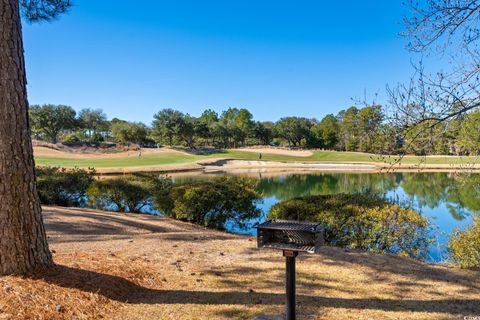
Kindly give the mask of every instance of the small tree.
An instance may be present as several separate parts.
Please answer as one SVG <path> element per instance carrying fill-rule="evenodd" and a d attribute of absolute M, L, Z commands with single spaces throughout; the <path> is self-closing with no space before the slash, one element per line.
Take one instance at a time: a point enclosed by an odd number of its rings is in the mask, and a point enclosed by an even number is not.
<path fill-rule="evenodd" d="M 111 123 L 110 129 L 112 133 L 113 137 L 117 143 L 124 144 L 132 143 L 141 144 L 146 141 L 148 132 L 147 127 L 143 123 L 135 122 L 120 121 L 116 121 Z"/>
<path fill-rule="evenodd" d="M 334 149 L 337 144 L 339 138 L 338 135 L 338 120 L 331 114 L 326 116 L 321 120 L 319 124 L 315 126 L 318 135 L 319 135 L 322 142 L 322 147 L 329 149 Z"/>
<path fill-rule="evenodd" d="M 235 223 L 242 227 L 246 221 L 259 216 L 260 211 L 255 205 L 260 199 L 260 194 L 256 191 L 257 183 L 256 179 L 234 176 L 224 176 L 212 180 L 204 181 L 195 181 L 172 186 L 164 180 L 157 180 L 158 187 L 154 189 L 154 202 L 157 208 L 163 213 L 180 220 L 189 221 L 209 227 L 223 229 L 226 222 L 230 221 Z M 155 196 L 156 190 L 160 190 L 159 194 Z"/>
<path fill-rule="evenodd" d="M 382 123 L 384 117 L 381 106 L 377 105 L 373 105 L 371 106 L 367 106 L 361 109 L 360 110 L 358 115 L 359 135 L 359 147 L 357 151 L 364 152 L 376 152 L 376 146 L 375 146 L 378 134 L 378 131 Z"/>
<path fill-rule="evenodd" d="M 107 128 L 107 117 L 105 113 L 100 109 L 93 110 L 88 108 L 86 109 L 82 109 L 79 113 L 79 120 L 81 128 L 85 130 L 84 134 L 90 138 L 90 140 L 96 140 L 100 136 L 99 133 Z"/>
<path fill-rule="evenodd" d="M 286 140 L 290 146 L 301 146 L 303 141 L 304 141 L 308 138 L 310 133 L 310 129 L 314 123 L 310 120 L 305 118 L 297 117 L 284 117 L 279 120 L 275 126 L 276 135 Z"/>
<path fill-rule="evenodd" d="M 400 207 L 377 196 L 368 194 L 338 194 L 334 195 L 320 195 L 295 198 L 278 203 L 270 208 L 269 218 L 322 222 L 325 228 L 325 240 L 327 244 L 334 246 L 356 248 L 385 253 L 398 253 L 418 258 L 426 255 L 429 242 L 428 231 L 428 220 L 419 213 L 413 210 Z"/>
<path fill-rule="evenodd" d="M 360 110 L 356 107 L 352 106 L 346 110 L 339 112 L 339 125 L 340 143 L 343 150 L 348 151 L 357 151 L 359 144 L 359 135 L 360 135 L 358 122 L 359 120 L 358 114 Z"/>
<path fill-rule="evenodd" d="M 187 147 L 192 148 L 194 147 L 195 127 L 196 119 L 186 114 L 180 122 L 180 125 L 178 131 L 178 136 L 180 140 L 184 142 Z"/>
<path fill-rule="evenodd" d="M 54 167 L 49 167 L 47 168 L 37 168 L 37 187 L 40 199 L 42 204 L 68 206 L 83 206 L 86 201 L 86 189 L 94 182 L 95 170 L 91 169 L 86 170 L 78 168 L 69 169 Z"/>
<path fill-rule="evenodd" d="M 254 128 L 254 136 L 261 144 L 266 145 L 270 145 L 273 139 L 273 132 L 274 124 L 271 122 L 256 122 Z"/>
<path fill-rule="evenodd" d="M 154 120 L 152 123 L 152 135 L 155 141 L 160 144 L 168 144 L 169 146 L 173 146 L 176 139 L 178 138 L 183 122 L 184 114 L 178 111 L 171 109 L 163 109 L 154 115 Z"/>
<path fill-rule="evenodd" d="M 468 114 L 465 119 L 460 128 L 458 138 L 458 143 L 461 148 L 471 155 L 478 155 L 480 152 L 480 110 Z"/>
<path fill-rule="evenodd" d="M 214 144 L 214 140 L 215 136 L 214 133 L 214 129 L 219 120 L 218 118 L 218 114 L 214 111 L 210 109 L 206 109 L 196 121 L 196 127 L 195 131 L 197 136 L 205 140 L 205 144 L 208 145 L 210 141 L 210 143 Z"/>
<path fill-rule="evenodd" d="M 449 250 L 452 260 L 461 266 L 467 268 L 476 267 L 480 267 L 480 216 L 475 216 L 473 220 L 473 224 L 464 230 L 455 230 L 449 241 Z"/>
<path fill-rule="evenodd" d="M 151 196 L 150 191 L 149 184 L 142 179 L 138 179 L 133 176 L 129 176 L 95 181 L 87 190 L 90 204 L 95 207 L 104 210 L 115 210 L 121 212 L 129 212 L 138 213 L 148 202 Z M 112 208 L 113 204 L 116 208 Z"/>
<path fill-rule="evenodd" d="M 47 139 L 53 143 L 57 143 L 59 135 L 65 130 L 73 129 L 77 126 L 76 113 L 72 107 L 63 105 L 54 105 L 48 104 L 46 105 L 32 105 L 29 110 L 29 113 L 32 130 L 36 135 Z"/>

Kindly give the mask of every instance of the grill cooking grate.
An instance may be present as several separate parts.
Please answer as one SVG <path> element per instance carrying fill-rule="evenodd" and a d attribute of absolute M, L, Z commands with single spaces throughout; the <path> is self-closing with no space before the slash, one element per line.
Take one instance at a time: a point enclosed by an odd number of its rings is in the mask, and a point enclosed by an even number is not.
<path fill-rule="evenodd" d="M 296 244 L 275 243 L 268 243 L 263 246 L 263 248 L 267 248 L 283 250 L 288 250 L 305 252 L 310 253 L 315 253 L 315 246 L 310 246 L 306 245 L 304 246 L 300 246 Z"/>
<path fill-rule="evenodd" d="M 309 222 L 294 221 L 282 220 L 270 220 L 272 221 L 267 221 L 257 226 L 257 228 L 269 229 L 276 230 L 285 230 L 306 231 L 316 232 L 319 229 L 323 229 L 321 223 Z"/>
<path fill-rule="evenodd" d="M 323 236 L 323 226 L 319 223 L 293 221 L 281 220 L 271 220 L 257 226 L 257 246 L 260 248 L 270 248 L 286 250 L 299 251 L 313 253 L 317 252 L 320 246 L 324 245 Z"/>

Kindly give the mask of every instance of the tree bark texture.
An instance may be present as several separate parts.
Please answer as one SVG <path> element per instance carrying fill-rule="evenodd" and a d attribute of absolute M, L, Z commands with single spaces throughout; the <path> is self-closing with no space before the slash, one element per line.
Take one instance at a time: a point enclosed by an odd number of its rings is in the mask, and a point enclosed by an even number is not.
<path fill-rule="evenodd" d="M 22 274 L 30 272 L 40 267 L 46 267 L 52 265 L 52 258 L 48 246 L 42 218 L 41 208 L 35 184 L 35 179 L 33 153 L 28 118 L 28 106 L 26 88 L 26 80 L 20 16 L 18 0 L 0 0 L 0 274 Z"/>

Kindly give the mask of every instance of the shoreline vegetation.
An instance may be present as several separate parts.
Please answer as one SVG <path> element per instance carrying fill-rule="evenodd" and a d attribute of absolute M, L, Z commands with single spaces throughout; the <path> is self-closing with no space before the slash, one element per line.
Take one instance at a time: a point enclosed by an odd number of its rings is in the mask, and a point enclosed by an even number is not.
<path fill-rule="evenodd" d="M 36 169 L 37 183 L 40 200 L 43 205 L 58 205 L 97 209 L 117 212 L 159 214 L 211 228 L 236 232 L 245 228 L 250 228 L 255 221 L 274 218 L 321 222 L 325 225 L 326 236 L 325 240 L 327 244 L 349 248 L 359 248 L 376 252 L 400 253 L 425 260 L 429 255 L 429 246 L 438 238 L 429 232 L 436 228 L 429 225 L 430 221 L 406 202 L 389 198 L 365 187 L 357 190 L 329 192 L 323 195 L 308 195 L 284 198 L 269 209 L 267 216 L 263 216 L 259 205 L 268 194 L 261 179 L 237 175 L 217 175 L 213 178 L 176 180 L 172 177 L 148 173 L 135 173 L 106 178 L 97 177 L 94 169 L 70 169 L 49 167 Z M 442 258 L 434 261 L 443 263 L 449 261 L 450 254 L 454 254 L 456 262 L 464 266 L 480 266 L 477 234 L 480 230 L 478 221 L 474 220 L 471 229 L 464 231 L 460 229 L 452 231 L 457 241 L 448 250 L 448 256 L 441 253 Z M 448 196 L 452 201 L 456 196 Z"/>
<path fill-rule="evenodd" d="M 49 242 L 56 265 L 54 269 L 41 272 L 29 277 L 8 276 L 0 279 L 2 314 L 7 318 L 90 319 L 252 319 L 258 316 L 283 314 L 284 308 L 284 258 L 275 250 L 256 250 L 254 237 L 230 234 L 167 218 L 147 215 L 123 214 L 87 209 L 44 206 L 43 210 Z M 454 319 L 480 314 L 480 271 L 427 263 L 397 255 L 375 253 L 324 246 L 319 255 L 300 255 L 297 262 L 298 318 L 341 319 Z"/>
<path fill-rule="evenodd" d="M 112 174 L 153 171 L 167 173 L 187 172 L 210 173 L 226 172 L 244 174 L 262 172 L 280 173 L 304 171 L 362 171 L 375 172 L 388 170 L 395 171 L 427 170 L 442 171 L 475 171 L 480 170 L 480 164 L 477 157 L 469 156 L 415 156 L 407 155 L 400 159 L 398 156 L 386 156 L 356 152 L 346 152 L 315 150 L 293 149 L 263 146 L 237 149 L 213 149 L 201 152 L 163 147 L 159 148 L 140 148 L 126 151 L 110 152 L 105 152 L 99 149 L 80 150 L 61 150 L 55 149 L 50 146 L 34 146 L 34 155 L 37 166 L 48 166 L 70 168 L 94 168 L 99 174 Z"/>

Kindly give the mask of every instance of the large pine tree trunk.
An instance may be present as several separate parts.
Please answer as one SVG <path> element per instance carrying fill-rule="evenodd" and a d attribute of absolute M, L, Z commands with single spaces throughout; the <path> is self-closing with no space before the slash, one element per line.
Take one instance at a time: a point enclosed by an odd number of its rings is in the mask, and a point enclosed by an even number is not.
<path fill-rule="evenodd" d="M 39 267 L 45 267 L 52 264 L 52 259 L 48 246 L 42 219 L 41 209 L 35 184 L 33 153 L 28 120 L 28 105 L 26 93 L 26 81 L 20 18 L 18 0 L 0 0 L 0 274 L 20 274 L 29 272 Z"/>

